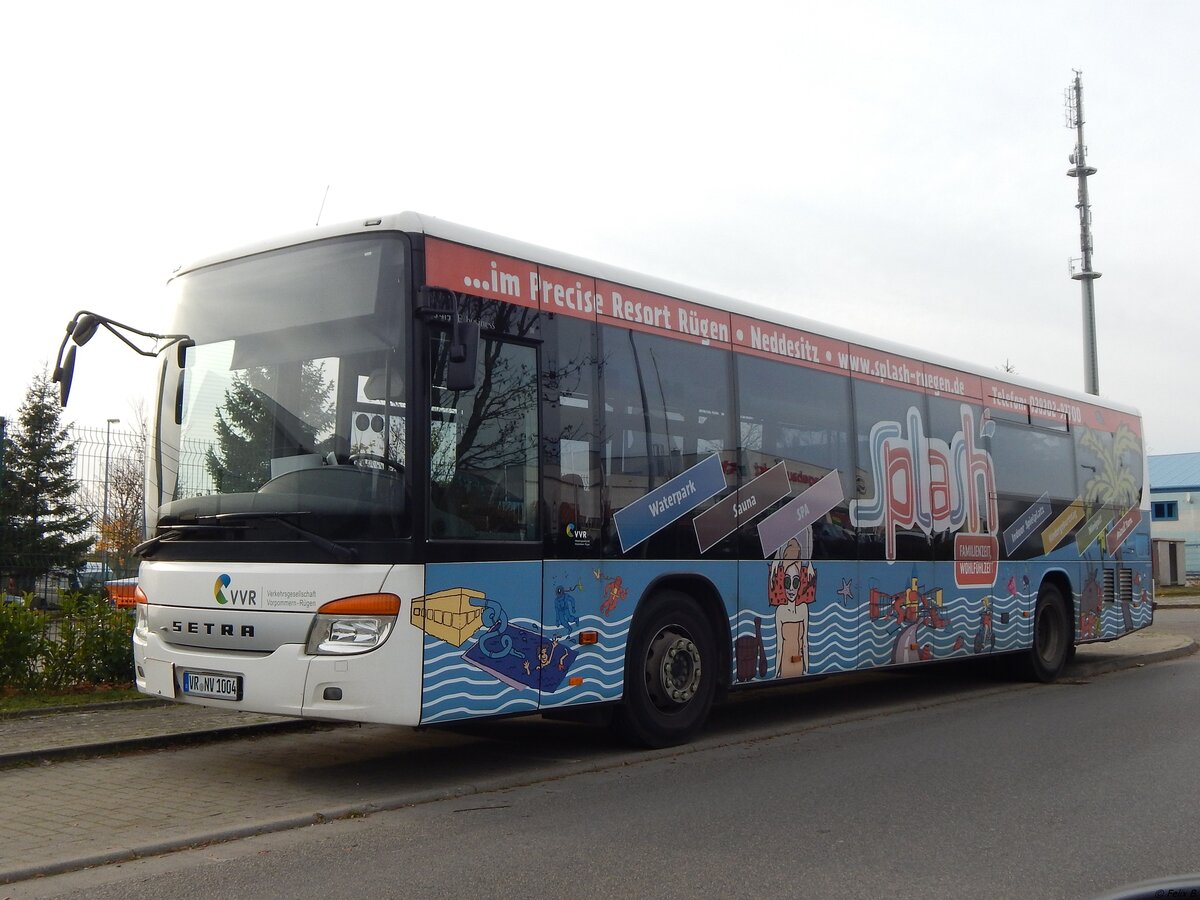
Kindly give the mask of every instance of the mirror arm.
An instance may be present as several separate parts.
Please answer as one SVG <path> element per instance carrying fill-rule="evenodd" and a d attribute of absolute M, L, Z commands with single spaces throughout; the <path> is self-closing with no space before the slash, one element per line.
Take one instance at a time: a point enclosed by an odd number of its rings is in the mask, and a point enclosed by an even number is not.
<path fill-rule="evenodd" d="M 187 334 L 161 334 L 140 329 L 87 310 L 80 310 L 70 319 L 56 356 L 56 362 L 52 377 L 52 382 L 60 384 L 60 402 L 65 408 L 74 366 L 74 351 L 76 346 L 81 346 L 89 341 L 98 327 L 102 326 L 139 355 L 154 358 L 173 345 L 188 342 L 195 344 Z M 127 335 L 121 332 L 128 332 L 165 343 L 152 350 L 146 350 L 136 345 Z M 75 342 L 70 348 L 64 366 L 64 351 L 71 340 Z"/>
<path fill-rule="evenodd" d="M 465 338 L 460 315 L 460 302 L 458 292 L 448 291 L 452 304 L 452 326 L 449 353 L 451 362 L 460 363 L 465 362 L 466 356 Z"/>

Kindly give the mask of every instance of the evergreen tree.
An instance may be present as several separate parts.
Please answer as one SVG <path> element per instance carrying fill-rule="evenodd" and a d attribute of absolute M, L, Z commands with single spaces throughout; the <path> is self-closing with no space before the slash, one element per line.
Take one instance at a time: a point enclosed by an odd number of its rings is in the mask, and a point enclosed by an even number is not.
<path fill-rule="evenodd" d="M 284 451 L 295 453 L 321 452 L 315 436 L 328 430 L 335 418 L 330 396 L 334 386 L 325 376 L 323 363 L 306 362 L 301 365 L 299 390 L 300 408 L 292 414 L 270 398 L 278 395 L 279 371 L 272 368 L 247 369 L 236 377 L 226 391 L 223 405 L 217 409 L 215 428 L 219 452 L 211 447 L 206 451 L 206 466 L 218 493 L 253 492 L 270 479 L 270 460 Z"/>
<path fill-rule="evenodd" d="M 78 486 L 72 474 L 76 455 L 66 427 L 61 424 L 57 390 L 44 372 L 34 376 L 18 414 L 18 421 L 4 442 L 3 484 L 0 488 L 0 569 L 19 591 L 30 590 L 35 579 L 56 567 L 77 568 L 90 548 L 93 539 L 84 535 L 91 525 L 90 517 L 78 504 Z"/>

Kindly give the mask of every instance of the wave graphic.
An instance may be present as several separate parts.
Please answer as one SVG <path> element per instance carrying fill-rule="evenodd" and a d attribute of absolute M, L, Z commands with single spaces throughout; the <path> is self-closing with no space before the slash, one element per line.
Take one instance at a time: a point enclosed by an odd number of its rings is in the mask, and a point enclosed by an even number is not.
<path fill-rule="evenodd" d="M 439 679 L 437 686 L 439 690 L 446 690 L 454 686 L 464 684 L 480 688 L 494 687 L 497 683 L 496 679 L 472 667 L 466 667 L 466 673 L 447 679 Z"/>
<path fill-rule="evenodd" d="M 815 652 L 812 656 L 809 669 L 812 674 L 852 671 L 858 668 L 860 655 L 858 649 L 833 648 L 822 651 L 818 656 Z"/>
<path fill-rule="evenodd" d="M 426 707 L 423 707 L 422 716 L 422 722 L 427 723 L 474 716 L 479 714 L 477 710 L 471 707 L 462 706 L 426 715 Z M 513 700 L 489 711 L 491 713 L 500 714 L 522 708 L 533 710 L 537 708 L 535 704 L 522 698 L 514 698 Z"/>
<path fill-rule="evenodd" d="M 981 641 L 980 653 L 985 653 L 1016 648 L 1027 642 L 1028 620 L 1022 614 L 1027 598 L 1023 593 L 998 595 L 981 592 L 945 598 L 939 610 L 944 623 L 940 628 L 922 624 L 915 631 L 915 643 L 923 649 L 927 648 L 931 658 L 940 659 L 975 655 L 975 642 L 978 637 Z M 893 618 L 871 619 L 864 616 L 859 642 L 860 665 L 864 667 L 890 665 L 894 654 L 899 627 Z M 991 635 L 982 630 L 985 609 L 991 612 Z"/>
<path fill-rule="evenodd" d="M 431 666 L 434 667 L 440 666 L 450 660 L 456 660 L 461 658 L 462 652 L 462 648 L 456 648 L 451 645 L 447 645 L 440 641 L 427 641 L 425 647 L 425 664 L 427 673 Z M 430 656 L 430 652 L 444 647 L 449 646 L 449 650 L 434 656 Z"/>
<path fill-rule="evenodd" d="M 543 704 L 539 709 L 551 709 L 567 707 L 593 701 L 599 702 L 617 699 L 620 695 L 619 691 L 615 695 L 611 692 L 605 693 L 590 690 L 578 693 L 559 701 Z"/>
<path fill-rule="evenodd" d="M 485 699 L 494 700 L 498 699 L 508 694 L 514 693 L 513 689 L 509 688 L 506 685 L 504 690 L 494 694 L 490 694 L 465 692 L 456 692 L 443 695 L 439 697 L 436 704 L 429 704 L 432 706 L 449 702 L 460 701 L 465 700 L 474 702 Z"/>
<path fill-rule="evenodd" d="M 500 680 L 464 659 L 464 654 L 477 644 L 479 632 L 458 648 L 432 637 L 425 639 L 422 708 L 424 721 L 444 721 L 448 719 L 497 714 L 519 708 L 536 708 L 540 699 L 549 699 L 550 695 L 543 695 L 535 688 L 517 688 Z M 631 612 L 613 621 L 591 613 L 582 615 L 571 629 L 572 636 L 583 630 L 596 631 L 599 637 L 597 644 L 580 646 L 568 639 L 576 654 L 569 677 L 587 679 L 589 689 L 575 693 L 565 681 L 557 688 L 563 702 L 578 702 L 581 696 L 613 700 L 614 691 L 619 692 L 623 677 L 624 653 L 632 617 Z M 566 637 L 563 629 L 525 617 L 513 617 L 508 623 L 541 637 L 545 641 Z"/>
<path fill-rule="evenodd" d="M 570 669 L 572 676 L 582 676 L 593 674 L 603 679 L 607 682 L 615 682 L 619 680 L 623 673 L 623 666 L 618 665 L 607 669 L 595 664 L 576 664 Z"/>
<path fill-rule="evenodd" d="M 624 655 L 624 648 L 597 649 L 597 645 L 590 645 L 580 649 L 577 664 L 587 661 L 599 660 L 607 664 L 623 665 Z"/>

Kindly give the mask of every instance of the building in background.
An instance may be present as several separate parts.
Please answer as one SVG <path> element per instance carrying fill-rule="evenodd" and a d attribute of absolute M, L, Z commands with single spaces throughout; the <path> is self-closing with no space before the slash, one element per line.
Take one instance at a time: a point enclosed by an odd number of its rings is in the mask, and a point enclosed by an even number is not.
<path fill-rule="evenodd" d="M 1148 456 L 1152 525 L 1152 540 L 1156 542 L 1155 562 L 1157 583 L 1173 583 L 1166 571 L 1159 577 L 1159 541 L 1183 542 L 1184 559 L 1176 562 L 1188 575 L 1200 575 L 1200 452 Z M 1168 563 L 1166 552 L 1179 552 L 1164 550 L 1164 565 Z"/>

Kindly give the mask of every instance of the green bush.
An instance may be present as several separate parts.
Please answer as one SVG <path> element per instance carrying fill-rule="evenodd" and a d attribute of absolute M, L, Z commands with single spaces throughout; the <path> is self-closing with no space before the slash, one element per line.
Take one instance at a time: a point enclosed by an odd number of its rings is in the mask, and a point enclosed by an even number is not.
<path fill-rule="evenodd" d="M 26 595 L 23 602 L 4 602 L 0 607 L 0 687 L 30 688 L 34 686 L 38 678 L 45 637 L 45 617 L 29 608 L 33 595 Z"/>
<path fill-rule="evenodd" d="M 79 602 L 73 598 L 60 598 L 61 608 L 57 615 L 47 618 L 55 623 L 56 628 L 48 630 L 43 646 L 41 673 L 41 687 L 57 690 L 72 686 L 84 680 L 81 675 L 86 662 L 83 653 L 83 624 L 80 620 Z"/>
<path fill-rule="evenodd" d="M 83 657 L 85 661 L 84 680 L 91 683 L 121 683 L 132 682 L 134 677 L 134 666 L 132 648 L 132 636 L 134 624 L 134 616 L 131 610 L 114 608 L 103 602 L 93 604 L 85 615 L 85 635 L 83 645 Z"/>
<path fill-rule="evenodd" d="M 29 609 L 30 597 L 23 603 L 5 603 L 0 611 L 0 688 L 61 690 L 81 685 L 127 683 L 133 679 L 132 638 L 133 616 L 124 610 L 112 608 L 102 598 L 85 594 L 72 594 L 61 597 L 61 609 L 52 613 Z"/>

